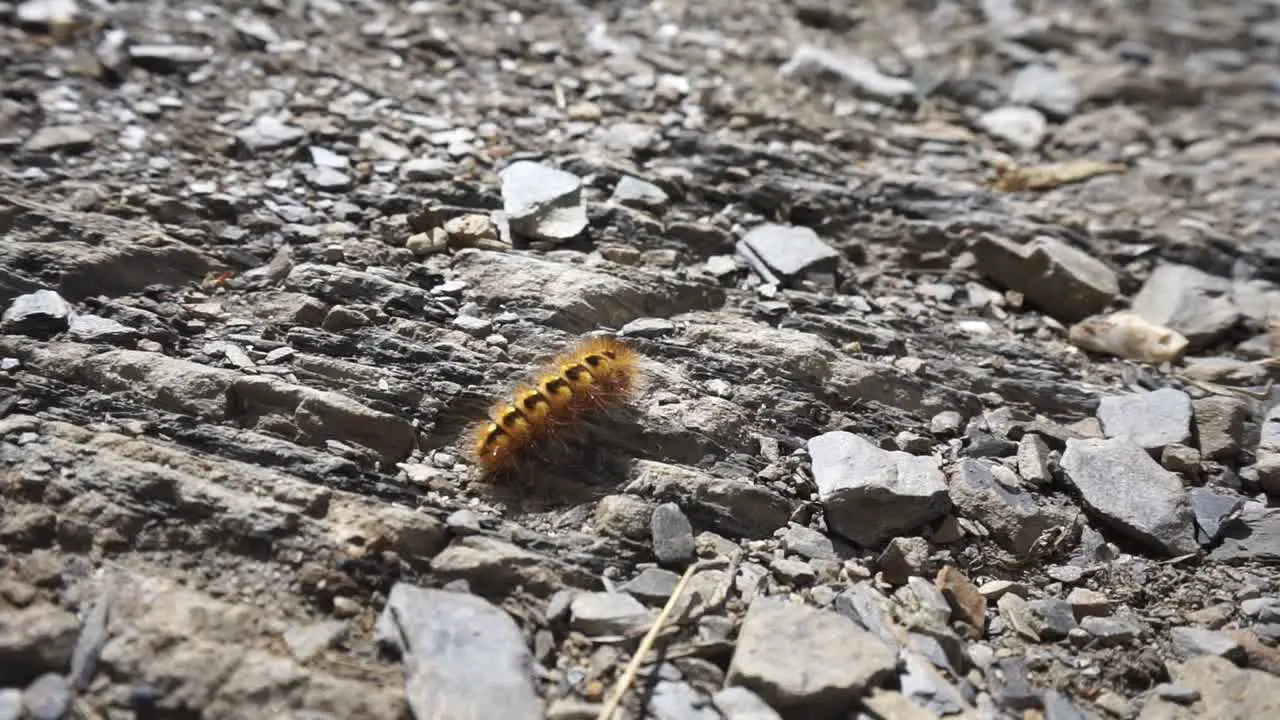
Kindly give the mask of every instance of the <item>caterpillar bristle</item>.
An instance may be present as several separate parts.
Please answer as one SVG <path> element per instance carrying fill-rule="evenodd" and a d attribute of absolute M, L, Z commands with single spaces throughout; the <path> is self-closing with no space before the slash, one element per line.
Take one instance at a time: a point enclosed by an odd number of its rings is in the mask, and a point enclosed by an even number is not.
<path fill-rule="evenodd" d="M 582 417 L 629 401 L 635 390 L 639 365 L 639 354 L 625 342 L 617 338 L 601 336 L 589 338 L 573 345 L 547 364 L 534 382 L 517 386 L 512 394 L 493 407 L 487 420 L 478 424 L 472 432 L 472 453 L 474 461 L 484 475 L 493 477 L 512 473 L 549 441 L 555 441 L 574 431 Z"/>

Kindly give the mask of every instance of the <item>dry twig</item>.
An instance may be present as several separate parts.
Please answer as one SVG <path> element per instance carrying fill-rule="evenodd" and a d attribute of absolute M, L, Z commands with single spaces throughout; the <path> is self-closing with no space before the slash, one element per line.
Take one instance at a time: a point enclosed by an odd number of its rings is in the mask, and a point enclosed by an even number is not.
<path fill-rule="evenodd" d="M 696 563 L 689 565 L 668 600 L 651 627 L 642 639 L 608 701 L 597 717 L 597 720 L 611 720 L 623 697 L 634 681 L 645 656 L 649 653 L 659 633 L 679 601 L 689 580 L 697 567 Z"/>

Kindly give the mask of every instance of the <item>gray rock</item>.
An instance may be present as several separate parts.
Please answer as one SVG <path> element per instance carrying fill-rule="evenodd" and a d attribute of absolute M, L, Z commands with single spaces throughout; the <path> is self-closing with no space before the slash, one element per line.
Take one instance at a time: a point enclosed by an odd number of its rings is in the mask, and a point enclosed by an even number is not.
<path fill-rule="evenodd" d="M 628 337 L 655 338 L 673 334 L 677 329 L 675 323 L 665 318 L 638 318 L 623 326 L 618 332 L 619 336 Z"/>
<path fill-rule="evenodd" d="M 990 530 L 997 542 L 1016 555 L 1023 556 L 1029 551 L 1043 532 L 1065 521 L 1040 507 L 1034 496 L 1018 488 L 1011 488 L 997 482 L 989 465 L 981 460 L 966 458 L 960 461 L 950 474 L 950 495 L 953 503 L 963 516 L 980 522 Z"/>
<path fill-rule="evenodd" d="M 1125 438 L 1069 440 L 1061 462 L 1066 479 L 1080 494 L 1086 508 L 1101 522 L 1152 550 L 1170 555 L 1194 552 L 1199 548 L 1195 539 L 1194 516 L 1179 477 L 1161 467 L 1145 450 Z"/>
<path fill-rule="evenodd" d="M 107 629 L 113 595 L 105 592 L 94 604 L 85 617 L 72 654 L 68 679 L 74 688 L 81 691 L 89 687 L 96 671 L 100 654 L 108 636 Z"/>
<path fill-rule="evenodd" d="M 907 604 L 908 607 L 917 608 L 935 620 L 938 627 L 946 627 L 953 610 L 946 596 L 933 580 L 917 576 L 907 578 L 906 586 L 898 591 L 895 596 L 901 598 L 908 593 L 911 599 Z"/>
<path fill-rule="evenodd" d="M 1202 457 L 1200 451 L 1194 448 L 1178 444 L 1172 444 L 1164 447 L 1160 452 L 1160 461 L 1161 466 L 1184 477 L 1184 484 L 1189 484 L 1199 477 L 1202 467 Z"/>
<path fill-rule="evenodd" d="M 1280 497 L 1280 454 L 1273 451 L 1260 451 L 1257 461 L 1252 467 L 1257 476 L 1257 481 L 1262 490 L 1270 497 Z"/>
<path fill-rule="evenodd" d="M 594 586 L 595 580 L 585 573 L 550 556 L 526 550 L 516 545 L 487 536 L 474 535 L 456 538 L 432 559 L 432 570 L 436 576 L 446 581 L 465 580 L 476 594 L 491 598 L 503 597 L 519 586 L 536 593 L 552 593 L 565 585 Z"/>
<path fill-rule="evenodd" d="M 894 648 L 895 652 L 899 649 L 900 641 L 896 633 L 898 625 L 893 612 L 893 603 L 866 580 L 857 583 L 837 596 L 834 602 L 835 610 L 871 632 L 888 646 Z"/>
<path fill-rule="evenodd" d="M 974 238 L 971 249 L 978 261 L 978 270 L 999 285 L 1022 293 L 1028 301 L 1061 322 L 1074 323 L 1101 312 L 1114 301 L 1120 291 L 1117 275 L 1108 265 L 1088 254 L 1054 238 L 1040 236 L 1022 246 L 1003 238 L 985 233 Z"/>
<path fill-rule="evenodd" d="M 591 636 L 618 635 L 639 629 L 646 629 L 653 616 L 652 611 L 628 594 L 620 592 L 586 592 L 575 595 L 570 606 L 572 628 Z"/>
<path fill-rule="evenodd" d="M 29 720 L 62 720 L 66 715 L 72 699 L 71 687 L 65 677 L 57 673 L 45 673 L 32 682 L 23 693 L 23 706 Z"/>
<path fill-rule="evenodd" d="M 49 125 L 41 128 L 31 135 L 25 142 L 23 147 L 25 151 L 33 153 L 63 152 L 78 153 L 87 151 L 93 146 L 97 136 L 97 131 L 93 126 L 85 125 Z"/>
<path fill-rule="evenodd" d="M 1236 662 L 1241 662 L 1246 658 L 1244 650 L 1239 643 L 1223 632 L 1195 627 L 1175 627 L 1170 629 L 1170 639 L 1175 650 L 1185 659 L 1208 655 L 1220 657 Z"/>
<path fill-rule="evenodd" d="M 1224 492 L 1208 487 L 1192 487 L 1187 491 L 1198 529 L 1198 540 L 1203 545 L 1212 545 L 1220 537 L 1223 525 L 1243 507 L 1244 498 L 1229 492 Z"/>
<path fill-rule="evenodd" d="M 785 550 L 809 559 L 830 560 L 837 558 L 832 541 L 825 535 L 818 531 L 808 527 L 790 523 L 781 536 L 781 547 Z"/>
<path fill-rule="evenodd" d="M 550 624 L 558 624 L 568 619 L 573 598 L 577 592 L 570 590 L 558 590 L 551 595 L 546 604 L 544 615 L 546 622 Z"/>
<path fill-rule="evenodd" d="M 938 720 L 939 715 L 923 707 L 922 703 L 914 702 L 898 691 L 882 688 L 877 688 L 861 700 L 863 711 L 848 715 L 851 720 L 864 720 L 890 718 L 897 720 Z"/>
<path fill-rule="evenodd" d="M 15 17 L 21 25 L 35 26 L 45 30 L 56 24 L 68 24 L 84 17 L 76 0 L 26 0 L 16 6 Z"/>
<path fill-rule="evenodd" d="M 1239 516 L 1222 527 L 1223 543 L 1211 552 L 1211 557 L 1219 561 L 1232 562 L 1259 562 L 1269 564 L 1280 564 L 1280 508 L 1268 508 L 1256 503 L 1246 503 Z"/>
<path fill-rule="evenodd" d="M 1162 683 L 1153 688 L 1152 693 L 1162 699 L 1172 701 L 1184 705 L 1189 705 L 1199 700 L 1201 696 L 1199 691 L 1193 688 L 1187 686 L 1171 683 Z"/>
<path fill-rule="evenodd" d="M 1175 683 L 1196 690 L 1200 695 L 1200 702 L 1190 708 L 1182 706 L 1180 702 L 1167 700 L 1153 695 L 1148 699 L 1141 716 L 1142 720 L 1190 720 L 1218 715 L 1236 718 L 1261 718 L 1280 717 L 1280 678 L 1258 669 L 1243 669 L 1220 657 L 1201 656 L 1180 664 L 1171 664 L 1169 671 Z"/>
<path fill-rule="evenodd" d="M 472 536 L 481 532 L 480 517 L 476 512 L 468 507 L 450 512 L 448 518 L 444 518 L 444 524 L 448 526 L 450 532 L 459 536 Z"/>
<path fill-rule="evenodd" d="M 764 589 L 764 582 L 770 573 L 769 569 L 758 563 L 748 561 L 742 563 L 735 578 L 735 586 L 745 602 L 749 602 Z"/>
<path fill-rule="evenodd" d="M 1032 624 L 1039 636 L 1044 640 L 1051 640 L 1063 638 L 1077 625 L 1073 609 L 1070 603 L 1064 599 L 1052 597 L 1029 601 L 1028 607 Z"/>
<path fill-rule="evenodd" d="M 680 576 L 671 571 L 660 568 L 651 567 L 643 570 L 619 589 L 631 595 L 644 602 L 659 604 L 664 603 L 671 595 L 679 581 Z"/>
<path fill-rule="evenodd" d="M 1043 65 L 1033 64 L 1023 68 L 1014 79 L 1009 98 L 1011 103 L 1031 106 L 1039 109 L 1055 119 L 1064 119 L 1073 115 L 1080 101 L 1080 92 L 1068 78 L 1056 70 Z"/>
<path fill-rule="evenodd" d="M 1193 350 L 1209 346 L 1220 340 L 1241 317 L 1231 298 L 1231 283 L 1227 279 L 1210 275 L 1194 267 L 1175 264 L 1165 264 L 1156 269 L 1133 300 L 1131 308 L 1149 322 L 1164 326 L 1181 334 L 1188 340 L 1188 347 Z"/>
<path fill-rule="evenodd" d="M 930 432 L 936 436 L 946 436 L 958 434 L 963 427 L 964 419 L 960 413 L 953 410 L 949 410 L 938 413 L 931 418 L 930 425 Z"/>
<path fill-rule="evenodd" d="M 416 718 L 446 717 L 470 720 L 499 717 L 515 720 L 540 720 L 543 716 L 542 703 L 535 688 L 532 673 L 533 658 L 516 623 L 504 611 L 479 597 L 398 583 L 392 588 L 379 622 L 379 637 L 398 646 L 406 661 L 406 699 Z"/>
<path fill-rule="evenodd" d="M 376 273 L 316 263 L 299 263 L 291 268 L 284 281 L 285 288 L 306 293 L 330 302 L 339 303 L 352 303 L 360 301 L 376 304 L 392 304 L 421 309 L 433 301 L 427 292 L 416 286 L 388 279 Z"/>
<path fill-rule="evenodd" d="M 683 565 L 693 560 L 695 552 L 695 545 L 691 523 L 676 503 L 664 503 L 654 509 L 651 520 L 652 546 L 658 561 L 666 565 Z"/>
<path fill-rule="evenodd" d="M 669 201 L 669 195 L 658 186 L 629 175 L 624 175 L 615 187 L 610 201 L 626 206 L 645 209 L 659 209 L 667 205 Z"/>
<path fill-rule="evenodd" d="M 443 180 L 452 177 L 456 171 L 456 165 L 448 160 L 434 157 L 420 157 L 409 160 L 402 165 L 399 172 L 401 179 L 412 182 L 425 182 Z"/>
<path fill-rule="evenodd" d="M 253 153 L 265 152 L 297 144 L 307 136 L 307 131 L 297 126 L 289 125 L 272 115 L 264 115 L 259 117 L 251 124 L 235 133 L 236 140 L 247 150 Z"/>
<path fill-rule="evenodd" d="M 741 406 L 713 392 L 717 387 L 731 395 L 734 389 L 713 381 L 706 394 L 686 393 L 679 400 L 662 404 L 646 404 L 641 423 L 645 425 L 644 442 L 653 449 L 662 448 L 661 452 L 671 459 L 691 463 L 697 462 L 713 446 L 717 452 L 746 451 L 750 440 L 746 433 L 751 417 Z M 681 505 L 697 523 L 691 508 Z"/>
<path fill-rule="evenodd" d="M 809 563 L 799 560 L 788 558 L 774 558 L 770 563 L 770 568 L 781 580 L 794 586 L 805 585 L 814 581 L 816 574 L 813 568 Z"/>
<path fill-rule="evenodd" d="M 771 223 L 764 223 L 747 232 L 737 245 L 737 250 L 765 280 L 789 280 L 811 272 L 832 272 L 837 266 L 840 254 L 828 245 L 811 228 Z"/>
<path fill-rule="evenodd" d="M 229 19 L 231 25 L 245 43 L 251 45 L 256 49 L 265 49 L 270 46 L 281 42 L 281 37 L 265 19 L 249 15 L 238 15 Z"/>
<path fill-rule="evenodd" d="M 652 540 L 651 524 L 654 506 L 633 495 L 618 494 L 604 496 L 597 502 L 594 517 L 595 524 L 602 532 L 638 541 Z"/>
<path fill-rule="evenodd" d="M 1084 572 L 1082 568 L 1074 565 L 1056 565 L 1048 567 L 1045 572 L 1052 579 L 1067 584 L 1074 584 L 1079 582 L 1083 577 Z"/>
<path fill-rule="evenodd" d="M 321 146 L 313 146 L 306 148 L 311 158 L 312 164 L 316 167 L 324 167 L 342 170 L 349 168 L 350 162 L 348 157 L 340 154 Z"/>
<path fill-rule="evenodd" d="M 1077 619 L 1088 617 L 1103 617 L 1109 615 L 1112 607 L 1109 598 L 1103 593 L 1083 587 L 1078 587 L 1071 590 L 1067 599 Z"/>
<path fill-rule="evenodd" d="M 917 528 L 946 514 L 951 508 L 944 475 L 934 457 L 917 457 L 898 451 L 882 450 L 865 438 L 843 431 L 833 431 L 809 439 L 808 446 L 814 477 L 829 527 L 841 535 L 863 546 L 876 546 L 894 535 Z"/>
<path fill-rule="evenodd" d="M 724 292 L 717 288 L 639 273 L 631 273 L 627 276 L 537 256 L 467 248 L 453 256 L 452 268 L 458 279 L 470 284 L 469 295 L 484 299 L 488 307 L 536 302 L 540 322 L 575 333 L 601 326 L 619 327 L 638 317 L 669 316 L 724 303 Z"/>
<path fill-rule="evenodd" d="M 528 238 L 544 240 L 564 240 L 577 236 L 586 228 L 588 221 L 581 179 L 574 174 L 531 161 L 517 161 L 505 168 L 500 174 L 504 210 L 508 217 L 512 231 Z"/>
<path fill-rule="evenodd" d="M 1272 622 L 1270 623 L 1258 623 L 1251 626 L 1249 630 L 1254 633 L 1265 642 L 1273 646 L 1280 643 L 1280 622 Z"/>
<path fill-rule="evenodd" d="M 340 640 L 347 631 L 348 622 L 334 619 L 295 625 L 284 632 L 282 637 L 292 656 L 300 663 L 307 663 Z"/>
<path fill-rule="evenodd" d="M 1101 645 L 1105 647 L 1119 646 L 1128 644 L 1139 636 L 1141 628 L 1121 618 L 1090 616 L 1080 620 L 1080 627 L 1098 640 Z"/>
<path fill-rule="evenodd" d="M 119 344 L 125 344 L 136 340 L 141 335 L 138 331 L 112 319 L 89 314 L 71 314 L 68 326 L 69 334 L 72 339 L 88 342 L 109 342 Z"/>
<path fill-rule="evenodd" d="M 1259 455 L 1265 452 L 1270 453 L 1280 453 L 1280 403 L 1267 411 L 1260 428 L 1260 435 L 1258 447 Z"/>
<path fill-rule="evenodd" d="M 979 117 L 977 123 L 979 128 L 989 136 L 1006 142 L 1020 150 L 1032 150 L 1039 146 L 1044 139 L 1047 132 L 1047 121 L 1040 111 L 1029 107 L 1007 106 L 988 111 Z"/>
<path fill-rule="evenodd" d="M 715 694 L 712 699 L 713 703 L 723 716 L 724 720 L 782 720 L 780 715 L 755 693 L 745 687 L 737 686 L 723 689 Z"/>
<path fill-rule="evenodd" d="M 307 170 L 304 174 L 307 183 L 314 189 L 326 192 L 343 192 L 350 189 L 354 186 L 354 182 L 350 175 L 331 167 L 318 167 Z"/>
<path fill-rule="evenodd" d="M 0 613 L 0 675 L 8 682 L 23 684 L 30 682 L 45 672 L 61 672 L 68 668 L 79 631 L 79 622 L 74 615 L 54 605 L 38 604 L 24 608 Z"/>
<path fill-rule="evenodd" d="M 1039 695 L 1031 684 L 1026 659 L 1022 657 L 1009 657 L 997 661 L 989 672 L 989 680 L 992 692 L 997 703 L 1006 709 L 1020 711 L 1033 708 L 1039 705 Z"/>
<path fill-rule="evenodd" d="M 805 45 L 798 48 L 789 60 L 779 70 L 779 75 L 784 78 L 797 77 L 835 77 L 862 96 L 890 103 L 908 102 L 915 97 L 918 91 L 914 83 L 907 79 L 887 76 L 878 69 L 874 63 L 864 58 L 835 52 L 814 45 Z"/>
<path fill-rule="evenodd" d="M 1094 720 L 1095 716 L 1087 714 L 1067 697 L 1056 690 L 1050 690 L 1045 692 L 1042 698 L 1044 720 Z"/>
<path fill-rule="evenodd" d="M 1144 115 L 1128 105 L 1112 104 L 1074 116 L 1053 132 L 1053 145 L 1068 148 L 1080 154 L 1103 148 L 1105 153 L 1113 153 L 1128 144 L 1149 141 L 1152 134 L 1152 124 Z M 1099 76 L 1094 75 L 1089 81 Z"/>
<path fill-rule="evenodd" d="M 960 691 L 939 672 L 930 661 L 918 653 L 907 650 L 899 652 L 902 669 L 899 675 L 900 692 L 915 705 L 926 708 L 939 716 L 951 715 L 965 710 L 966 704 Z"/>
<path fill-rule="evenodd" d="M 1233 283 L 1232 296 L 1234 303 L 1246 318 L 1260 325 L 1265 325 L 1273 318 L 1280 314 L 1280 287 L 1269 281 L 1255 278 L 1244 280 L 1238 280 Z"/>
<path fill-rule="evenodd" d="M 920 632 L 908 632 L 906 651 L 930 663 L 939 670 L 943 670 L 955 677 L 964 675 L 957 668 L 967 668 L 973 665 L 967 641 L 961 638 L 959 634 L 948 627 L 945 620 L 934 621 L 930 615 L 916 615 L 908 620 L 913 625 L 919 628 Z M 949 680 L 940 678 L 927 684 L 949 686 Z M 905 654 L 903 649 L 899 648 L 900 655 Z"/>
<path fill-rule="evenodd" d="M 1015 455 L 1018 445 L 1012 441 L 985 431 L 976 431 L 970 434 L 968 442 L 961 453 L 966 457 L 975 458 L 1000 458 Z"/>
<path fill-rule="evenodd" d="M 726 678 L 727 686 L 742 686 L 752 690 L 781 713 L 820 717 L 848 711 L 869 688 L 892 676 L 897 663 L 895 652 L 874 636 L 839 614 L 772 597 L 761 597 L 753 602 L 744 620 Z"/>
<path fill-rule="evenodd" d="M 653 124 L 645 122 L 634 122 L 624 120 L 609 123 L 599 129 L 600 144 L 606 149 L 623 154 L 631 154 L 651 148 L 660 138 L 660 129 Z"/>
<path fill-rule="evenodd" d="M 72 311 L 71 306 L 55 291 L 42 289 L 31 293 L 17 296 L 0 318 L 0 326 L 6 332 L 42 337 L 50 336 L 68 328 Z"/>
<path fill-rule="evenodd" d="M 735 255 L 715 255 L 707 259 L 705 266 L 705 271 L 722 282 L 726 282 L 732 279 L 740 270 L 740 261 Z"/>
<path fill-rule="evenodd" d="M 1040 435 L 1035 433 L 1027 433 L 1019 440 L 1018 449 L 1016 457 L 1018 473 L 1027 482 L 1038 487 L 1046 487 L 1052 483 L 1051 463 L 1051 451 L 1048 445 Z"/>
<path fill-rule="evenodd" d="M 635 463 L 638 474 L 637 479 L 627 486 L 627 491 L 662 502 L 676 502 L 688 516 L 699 525 L 727 535 L 754 538 L 770 537 L 776 529 L 786 526 L 791 513 L 790 504 L 780 496 L 751 482 L 713 477 L 697 471 L 656 462 L 642 460 Z"/>
<path fill-rule="evenodd" d="M 1280 621 L 1280 598 L 1270 597 L 1246 599 L 1240 603 L 1240 609 L 1244 614 L 1261 622 L 1275 622 Z"/>
<path fill-rule="evenodd" d="M 1237 387 L 1259 386 L 1265 384 L 1267 377 L 1267 368 L 1263 365 L 1231 357 L 1203 357 L 1184 359 L 1186 367 L 1182 372 L 1183 377 L 1204 382 L 1221 384 Z M 1225 396 L 1210 396 L 1215 398 L 1232 399 Z"/>
<path fill-rule="evenodd" d="M 21 720 L 23 709 L 23 690 L 15 688 L 2 688 L 0 691 L 0 720 Z"/>
<path fill-rule="evenodd" d="M 687 683 L 673 680 L 662 680 L 656 683 L 647 705 L 648 715 L 656 720 L 723 720 L 716 709 L 708 705 L 704 696 Z"/>
<path fill-rule="evenodd" d="M 980 0 L 979 7 L 985 20 L 988 24 L 997 26 L 1011 24 L 1025 17 L 1014 0 Z"/>
<path fill-rule="evenodd" d="M 1201 454 L 1206 459 L 1223 462 L 1235 462 L 1239 457 L 1243 449 L 1246 425 L 1251 415 L 1249 405 L 1243 399 L 1227 396 L 1213 395 L 1193 401 L 1194 417 Z"/>
<path fill-rule="evenodd" d="M 1155 391 L 1137 394 L 1115 395 L 1103 397 L 1099 403 L 1097 417 L 1106 436 L 1112 438 L 1126 438 L 1146 450 L 1157 450 L 1171 444 L 1191 444 L 1192 401 L 1186 393 L 1172 388 L 1163 388 Z"/>
<path fill-rule="evenodd" d="M 931 548 L 927 540 L 921 537 L 896 537 L 889 540 L 875 563 L 883 574 L 885 581 L 895 585 L 905 583 L 912 575 L 922 575 L 926 572 Z"/>
<path fill-rule="evenodd" d="M 894 442 L 898 449 L 910 454 L 923 455 L 927 455 L 931 453 L 933 445 L 932 441 L 928 438 L 909 431 L 900 431 L 895 438 Z"/>

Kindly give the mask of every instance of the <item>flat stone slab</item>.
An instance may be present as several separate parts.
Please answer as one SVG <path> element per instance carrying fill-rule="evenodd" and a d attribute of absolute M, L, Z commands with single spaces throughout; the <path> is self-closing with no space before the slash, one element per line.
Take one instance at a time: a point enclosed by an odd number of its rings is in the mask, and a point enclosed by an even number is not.
<path fill-rule="evenodd" d="M 774 597 L 761 597 L 752 604 L 744 620 L 726 679 L 726 686 L 743 686 L 753 691 L 781 713 L 807 717 L 822 717 L 852 709 L 869 688 L 892 675 L 897 663 L 896 653 L 876 637 L 840 614 Z"/>
<path fill-rule="evenodd" d="M 944 475 L 935 458 L 911 455 L 905 452 L 882 450 L 864 437 L 841 431 L 834 431 L 812 438 L 808 444 L 815 479 L 830 529 L 862 546 L 876 546 L 897 534 L 917 528 L 944 515 L 952 506 Z"/>
<path fill-rule="evenodd" d="M 484 720 L 497 717 L 506 720 L 542 720 L 543 707 L 533 682 L 533 659 L 517 624 L 505 611 L 477 596 L 398 583 L 393 587 L 378 623 L 379 637 L 401 648 L 406 668 L 406 697 L 415 717 L 455 720 Z"/>
<path fill-rule="evenodd" d="M 1177 476 L 1162 467 L 1142 448 L 1125 438 L 1068 440 L 1061 466 L 1068 481 L 1079 491 L 1084 505 L 1102 523 L 1153 551 L 1172 556 L 1196 551 L 1199 547 L 1195 537 L 1194 516 L 1186 492 Z"/>

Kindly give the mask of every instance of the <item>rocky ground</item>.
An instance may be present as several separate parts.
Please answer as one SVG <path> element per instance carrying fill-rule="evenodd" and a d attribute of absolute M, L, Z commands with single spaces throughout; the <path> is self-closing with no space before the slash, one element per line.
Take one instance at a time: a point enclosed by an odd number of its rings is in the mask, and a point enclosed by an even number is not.
<path fill-rule="evenodd" d="M 1280 427 L 1273 328 L 1280 300 L 1280 6 L 1273 2 L 753 2 L 641 3 L 23 0 L 0 3 L 0 457 L 0 718 L 641 718 L 1256 718 L 1280 716 L 1280 508 Z M 645 355 L 642 390 L 633 405 L 594 423 L 570 445 L 572 461 L 503 487 L 476 480 L 464 436 L 490 402 L 568 341 L 598 329 L 621 333 Z"/>

